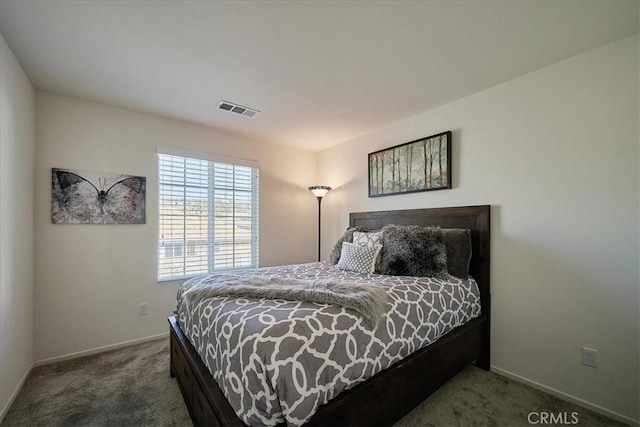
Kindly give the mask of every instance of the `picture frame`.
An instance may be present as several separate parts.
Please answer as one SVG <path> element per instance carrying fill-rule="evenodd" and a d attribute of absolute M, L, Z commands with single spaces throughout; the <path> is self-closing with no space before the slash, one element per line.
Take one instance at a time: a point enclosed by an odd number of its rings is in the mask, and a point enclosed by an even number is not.
<path fill-rule="evenodd" d="M 51 224 L 146 224 L 146 177 L 70 169 L 52 168 Z"/>
<path fill-rule="evenodd" d="M 373 152 L 368 154 L 368 197 L 378 197 L 428 191 L 452 189 L 452 161 L 451 157 L 452 131 L 447 131 L 398 145 Z"/>

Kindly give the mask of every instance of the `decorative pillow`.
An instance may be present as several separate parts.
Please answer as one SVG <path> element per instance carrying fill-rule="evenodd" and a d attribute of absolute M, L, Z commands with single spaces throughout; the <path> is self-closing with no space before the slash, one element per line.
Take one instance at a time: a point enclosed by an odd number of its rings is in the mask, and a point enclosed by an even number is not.
<path fill-rule="evenodd" d="M 366 232 L 354 231 L 353 236 L 353 243 L 357 244 L 362 246 L 373 247 L 377 244 L 381 244 L 382 236 L 382 231 L 374 232 Z M 375 270 L 378 273 L 380 269 L 380 256 L 377 256 Z"/>
<path fill-rule="evenodd" d="M 447 255 L 447 268 L 449 273 L 462 279 L 468 279 L 470 261 L 472 256 L 471 233 L 469 229 L 442 229 Z"/>
<path fill-rule="evenodd" d="M 372 247 L 363 246 L 351 243 L 343 242 L 340 258 L 338 262 L 337 267 L 342 270 L 352 271 L 362 273 L 373 273 L 375 269 L 376 260 L 382 247 L 381 245 L 375 245 Z"/>
<path fill-rule="evenodd" d="M 383 246 L 379 270 L 381 274 L 446 278 L 448 277 L 447 262 L 447 254 L 442 229 L 433 227 L 387 225 L 383 229 Z"/>
<path fill-rule="evenodd" d="M 353 243 L 362 246 L 373 247 L 377 244 L 379 244 L 382 238 L 382 232 L 368 232 L 354 231 L 353 236 Z"/>
<path fill-rule="evenodd" d="M 339 259 L 341 255 L 342 247 L 343 242 L 347 242 L 352 243 L 353 241 L 353 233 L 356 231 L 365 232 L 367 228 L 361 227 L 351 227 L 353 228 L 348 228 L 341 238 L 337 241 L 329 256 L 329 259 L 332 264 L 337 264 Z"/>

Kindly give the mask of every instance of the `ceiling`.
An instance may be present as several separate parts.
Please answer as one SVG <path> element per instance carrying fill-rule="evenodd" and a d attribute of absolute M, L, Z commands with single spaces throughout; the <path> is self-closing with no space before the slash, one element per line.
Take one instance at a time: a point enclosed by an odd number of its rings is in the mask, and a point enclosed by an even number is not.
<path fill-rule="evenodd" d="M 354 2 L 224 1 L 0 1 L 0 31 L 36 88 L 229 130 L 257 140 L 317 151 L 345 142 L 391 122 L 452 101 L 580 53 L 638 32 L 639 1 L 440 1 L 408 2 L 365 1 Z M 249 118 L 216 109 L 220 99 L 261 110 L 257 117 Z"/>

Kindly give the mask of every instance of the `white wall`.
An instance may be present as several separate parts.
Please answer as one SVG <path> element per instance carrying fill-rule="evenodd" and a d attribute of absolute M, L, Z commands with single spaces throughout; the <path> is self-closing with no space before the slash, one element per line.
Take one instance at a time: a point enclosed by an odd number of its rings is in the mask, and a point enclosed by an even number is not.
<path fill-rule="evenodd" d="M 36 234 L 35 303 L 35 360 L 42 360 L 168 332 L 167 316 L 175 309 L 175 297 L 179 282 L 157 282 L 157 166 L 156 147 L 160 146 L 260 161 L 260 264 L 264 266 L 315 261 L 316 205 L 313 195 L 305 188 L 316 181 L 316 157 L 314 153 L 249 141 L 237 136 L 203 127 L 49 93 L 36 92 L 36 192 L 35 225 Z M 52 225 L 50 219 L 51 167 L 70 168 L 147 176 L 147 225 Z M 137 315 L 140 302 L 149 302 L 149 315 Z"/>
<path fill-rule="evenodd" d="M 335 187 L 324 202 L 323 254 L 327 255 L 333 242 L 348 225 L 348 212 L 393 209 L 492 204 L 492 255 L 491 276 L 492 306 L 492 365 L 635 420 L 639 419 L 639 143 L 638 36 L 634 36 L 564 61 L 452 103 L 398 122 L 318 154 L 318 182 Z M 367 194 L 367 153 L 447 130 L 453 130 L 453 190 L 368 199 Z M 599 367 L 595 369 L 581 365 L 581 346 L 599 349 Z"/>
<path fill-rule="evenodd" d="M 30 369 L 33 361 L 33 218 L 34 196 L 34 133 L 35 125 L 34 90 L 31 83 L 2 37 L 0 36 L 0 245 L 0 420 L 4 414 Z"/>

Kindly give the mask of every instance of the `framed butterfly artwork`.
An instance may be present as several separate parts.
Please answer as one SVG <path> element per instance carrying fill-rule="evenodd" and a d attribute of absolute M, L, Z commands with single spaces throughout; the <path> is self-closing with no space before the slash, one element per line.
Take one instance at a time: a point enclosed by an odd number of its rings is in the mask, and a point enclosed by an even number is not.
<path fill-rule="evenodd" d="M 52 185 L 51 220 L 53 224 L 144 224 L 146 220 L 146 178 L 137 176 L 52 168 Z"/>

